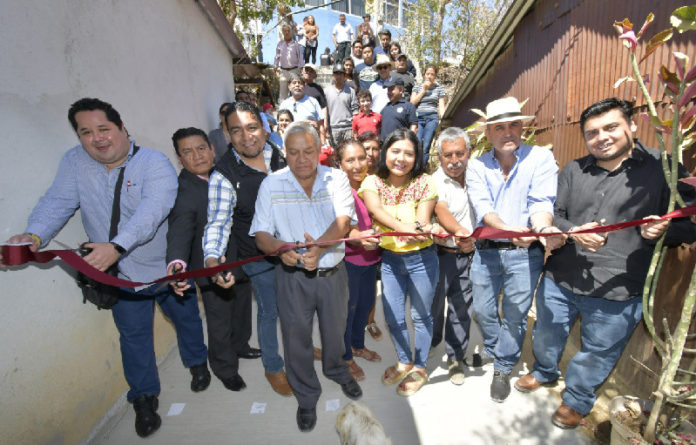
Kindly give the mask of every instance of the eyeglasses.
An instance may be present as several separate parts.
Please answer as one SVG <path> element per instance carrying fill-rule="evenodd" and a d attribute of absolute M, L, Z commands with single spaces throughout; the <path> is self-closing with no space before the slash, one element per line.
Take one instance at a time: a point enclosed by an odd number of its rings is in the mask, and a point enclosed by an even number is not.
<path fill-rule="evenodd" d="M 384 65 L 386 66 L 381 66 L 377 68 L 379 70 L 383 70 L 388 69 L 391 67 Z"/>

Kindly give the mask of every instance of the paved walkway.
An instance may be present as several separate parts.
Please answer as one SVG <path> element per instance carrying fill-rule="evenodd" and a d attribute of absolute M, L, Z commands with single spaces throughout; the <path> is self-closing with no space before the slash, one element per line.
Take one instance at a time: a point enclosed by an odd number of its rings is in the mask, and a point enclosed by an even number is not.
<path fill-rule="evenodd" d="M 428 371 L 430 382 L 411 398 L 397 396 L 394 386 L 385 387 L 379 378 L 386 367 L 395 361 L 395 354 L 378 301 L 377 320 L 385 335 L 377 342 L 366 334 L 366 347 L 378 351 L 384 360 L 379 364 L 356 359 L 368 377 L 361 383 L 364 394 L 362 400 L 374 413 L 395 445 L 482 445 L 495 444 L 548 445 L 552 444 L 575 445 L 594 443 L 582 430 L 562 431 L 551 424 L 550 417 L 559 403 L 556 395 L 543 388 L 531 394 L 522 394 L 513 389 L 507 401 L 501 404 L 490 401 L 489 388 L 492 376 L 492 364 L 479 369 L 469 368 L 464 385 L 456 386 L 449 382 L 443 344 L 435 350 L 429 362 Z M 296 426 L 295 417 L 297 406 L 295 399 L 282 397 L 273 392 L 265 378 L 260 360 L 241 360 L 240 372 L 248 387 L 239 393 L 228 391 L 214 376 L 210 387 L 202 393 L 192 393 L 189 388 L 190 376 L 188 370 L 182 367 L 176 348 L 159 366 L 162 387 L 159 412 L 162 418 L 162 428 L 146 441 L 151 444 L 339 444 L 335 428 L 336 406 L 342 407 L 350 401 L 342 393 L 339 386 L 321 375 L 321 362 L 314 362 L 324 391 L 318 405 L 318 422 L 312 433 L 301 433 Z M 140 443 L 134 431 L 134 411 L 122 400 L 114 409 L 109 426 L 96 433 L 88 443 L 109 445 Z M 526 371 L 522 362 L 513 371 L 512 383 Z M 166 415 L 179 404 L 183 404 L 183 409 L 179 415 Z M 478 329 L 473 327 L 474 346 L 481 343 Z M 315 325 L 315 345 L 319 345 L 318 333 Z M 261 408 L 259 413 L 251 413 L 255 406 Z M 257 344 L 254 334 L 251 345 Z"/>

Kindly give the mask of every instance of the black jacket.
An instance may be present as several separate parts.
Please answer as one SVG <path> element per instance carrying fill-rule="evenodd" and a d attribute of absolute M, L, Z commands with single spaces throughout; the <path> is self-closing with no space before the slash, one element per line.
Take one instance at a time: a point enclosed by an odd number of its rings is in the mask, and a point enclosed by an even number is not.
<path fill-rule="evenodd" d="M 204 268 L 203 255 L 203 237 L 207 219 L 208 189 L 208 182 L 184 169 L 179 173 L 177 198 L 168 218 L 167 251 L 166 260 L 168 265 L 173 260 L 179 259 L 187 262 L 190 270 Z M 237 261 L 238 255 L 234 237 L 230 237 L 227 248 L 226 263 Z M 237 282 L 242 280 L 245 276 L 241 268 L 237 267 L 231 270 Z M 200 285 L 207 284 L 207 280 L 198 280 Z"/>

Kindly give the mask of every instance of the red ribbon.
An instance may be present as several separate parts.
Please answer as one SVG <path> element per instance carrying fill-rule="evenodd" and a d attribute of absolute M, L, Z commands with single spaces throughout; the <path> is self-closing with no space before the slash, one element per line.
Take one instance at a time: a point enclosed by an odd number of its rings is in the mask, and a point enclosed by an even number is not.
<path fill-rule="evenodd" d="M 415 236 L 430 235 L 442 238 L 453 236 L 423 232 L 419 233 L 399 232 L 383 232 L 385 233 L 364 235 L 356 237 L 314 242 L 302 244 L 286 244 L 273 252 L 210 268 L 200 269 L 165 276 L 149 282 L 135 282 L 119 278 L 100 271 L 88 264 L 81 256 L 70 250 L 51 250 L 39 252 L 33 252 L 29 249 L 29 245 L 2 245 L 3 264 L 7 266 L 16 266 L 25 264 L 29 262 L 46 263 L 57 257 L 63 260 L 69 265 L 86 276 L 104 284 L 120 287 L 136 287 L 171 281 L 176 281 L 211 276 L 238 266 L 300 247 L 308 247 L 335 244 L 340 242 L 387 236 Z M 470 236 L 456 238 L 494 239 L 528 237 L 542 237 L 555 236 L 560 234 L 550 232 L 540 233 L 507 231 L 486 227 L 477 227 Z M 616 231 L 655 221 L 653 218 L 636 220 L 605 225 L 579 230 L 574 230 L 572 234 L 587 233 L 603 233 Z M 696 204 L 669 213 L 659 218 L 662 220 L 685 217 L 696 215 Z M 568 234 L 572 232 L 562 232 Z"/>

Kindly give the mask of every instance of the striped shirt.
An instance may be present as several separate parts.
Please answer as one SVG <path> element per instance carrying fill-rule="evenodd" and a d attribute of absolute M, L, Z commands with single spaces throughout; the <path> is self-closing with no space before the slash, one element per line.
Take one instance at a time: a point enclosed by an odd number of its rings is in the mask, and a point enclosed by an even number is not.
<path fill-rule="evenodd" d="M 219 258 L 225 254 L 232 226 L 232 221 L 237 198 L 235 189 L 228 179 L 216 169 L 210 176 L 208 194 L 207 222 L 204 233 L 203 244 L 204 261 L 210 258 Z M 263 154 L 267 171 L 271 170 L 270 165 L 273 149 L 266 143 Z M 235 158 L 246 164 L 234 149 Z"/>
<path fill-rule="evenodd" d="M 436 83 L 433 88 L 426 91 L 423 97 L 419 103 L 416 111 L 419 116 L 438 112 L 438 107 L 439 99 L 445 96 L 445 89 L 440 85 Z M 423 85 L 417 85 L 413 88 L 412 95 L 413 96 L 420 94 L 423 88 Z"/>
<path fill-rule="evenodd" d="M 318 165 L 317 175 L 309 198 L 288 167 L 268 175 L 261 184 L 256 202 L 255 213 L 249 234 L 254 237 L 257 232 L 267 232 L 277 239 L 289 242 L 305 242 L 305 232 L 315 239 L 322 236 L 333 222 L 340 216 L 348 216 L 353 224 L 357 224 L 357 220 L 351 188 L 346 174 L 340 170 Z M 319 259 L 317 268 L 331 268 L 337 265 L 344 259 L 345 243 L 340 243 L 324 250 Z"/>

